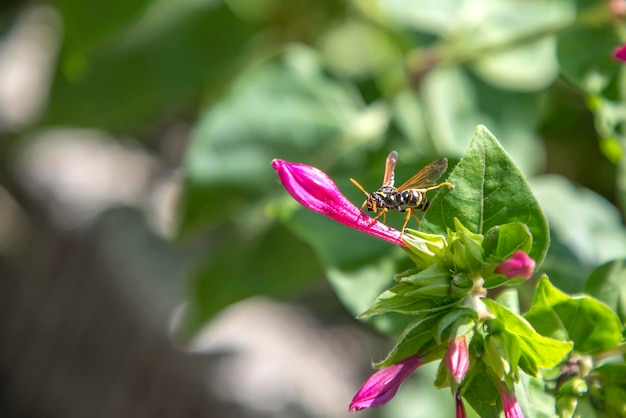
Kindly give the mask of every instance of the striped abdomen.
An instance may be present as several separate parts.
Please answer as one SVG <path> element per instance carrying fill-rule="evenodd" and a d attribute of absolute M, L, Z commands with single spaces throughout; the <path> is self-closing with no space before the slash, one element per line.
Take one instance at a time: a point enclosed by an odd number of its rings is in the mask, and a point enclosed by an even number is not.
<path fill-rule="evenodd" d="M 408 208 L 412 208 L 418 211 L 424 212 L 428 209 L 429 203 L 425 193 L 416 189 L 407 189 L 400 192 L 398 198 L 398 211 L 404 212 Z"/>

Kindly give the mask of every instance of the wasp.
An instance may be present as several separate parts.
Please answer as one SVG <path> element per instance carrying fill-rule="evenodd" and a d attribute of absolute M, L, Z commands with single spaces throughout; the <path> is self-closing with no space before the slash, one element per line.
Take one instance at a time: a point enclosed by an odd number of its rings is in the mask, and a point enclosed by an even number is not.
<path fill-rule="evenodd" d="M 383 216 L 383 222 L 386 222 L 386 213 L 392 211 L 407 212 L 406 218 L 402 228 L 403 233 L 412 215 L 416 218 L 417 222 L 421 223 L 415 211 L 425 212 L 428 208 L 430 203 L 425 192 L 446 186 L 450 188 L 456 187 L 448 182 L 436 183 L 437 179 L 447 170 L 448 160 L 444 158 L 431 162 L 399 187 L 394 187 L 395 168 L 398 155 L 397 151 L 391 151 L 386 160 L 384 177 L 381 187 L 376 191 L 369 193 L 353 178 L 349 180 L 366 195 L 366 199 L 361 206 L 361 211 L 366 205 L 368 211 L 377 213 L 372 222 Z"/>

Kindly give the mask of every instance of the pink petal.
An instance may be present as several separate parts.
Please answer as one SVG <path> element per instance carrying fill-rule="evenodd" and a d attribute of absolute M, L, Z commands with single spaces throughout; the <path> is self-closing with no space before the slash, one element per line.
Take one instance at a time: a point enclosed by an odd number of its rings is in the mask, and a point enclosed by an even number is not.
<path fill-rule="evenodd" d="M 394 397 L 399 387 L 421 364 L 419 356 L 414 355 L 389 367 L 379 370 L 366 380 L 353 399 L 349 407 L 349 411 L 356 411 L 368 408 L 380 406 L 385 404 Z"/>
<path fill-rule="evenodd" d="M 458 418 L 467 418 L 467 416 L 462 400 L 460 393 L 457 390 L 455 397 L 456 404 L 455 413 L 455 417 Z"/>
<path fill-rule="evenodd" d="M 469 368 L 470 362 L 466 338 L 463 336 L 453 339 L 449 344 L 448 349 L 444 358 L 444 361 L 448 369 L 457 383 L 460 383 L 463 379 Z"/>
<path fill-rule="evenodd" d="M 510 279 L 519 277 L 526 279 L 530 278 L 535 269 L 535 261 L 527 255 L 524 251 L 518 250 L 508 259 L 504 261 L 496 268 L 496 272 L 504 275 Z"/>
<path fill-rule="evenodd" d="M 500 390 L 503 406 L 505 418 L 524 418 L 524 415 L 520 407 L 514 394 L 509 394 L 506 388 L 502 387 L 501 386 Z"/>
<path fill-rule="evenodd" d="M 281 182 L 294 199 L 307 208 L 321 214 L 350 227 L 359 230 L 375 237 L 383 239 L 400 246 L 406 246 L 403 240 L 401 232 L 382 223 L 377 221 L 372 222 L 371 218 L 366 215 L 343 195 L 331 178 L 325 173 L 314 167 L 303 164 L 286 162 L 275 158 L 272 162 L 273 167 L 277 172 Z"/>

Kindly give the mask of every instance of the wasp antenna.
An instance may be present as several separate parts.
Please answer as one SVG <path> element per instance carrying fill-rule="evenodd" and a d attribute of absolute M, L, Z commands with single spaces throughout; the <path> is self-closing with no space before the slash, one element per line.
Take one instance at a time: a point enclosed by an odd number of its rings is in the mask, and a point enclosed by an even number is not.
<path fill-rule="evenodd" d="M 350 181 L 358 188 L 367 196 L 369 196 L 368 192 L 354 179 L 352 178 L 350 178 Z"/>

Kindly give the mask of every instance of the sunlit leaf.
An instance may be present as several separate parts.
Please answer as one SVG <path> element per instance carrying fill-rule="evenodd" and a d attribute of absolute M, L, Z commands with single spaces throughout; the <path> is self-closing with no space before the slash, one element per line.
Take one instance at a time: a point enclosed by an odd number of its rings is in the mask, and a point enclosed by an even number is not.
<path fill-rule="evenodd" d="M 434 198 L 422 224 L 423 231 L 435 233 L 444 233 L 446 227 L 454 230 L 454 218 L 458 218 L 463 224 L 475 233 L 485 233 L 495 226 L 513 222 L 520 222 L 526 224 L 533 237 L 533 246 L 529 254 L 539 265 L 547 252 L 549 239 L 547 223 L 540 207 L 523 175 L 490 132 L 484 126 L 478 126 L 469 149 L 462 160 L 454 169 L 447 180 L 457 187 L 452 190 L 443 190 Z"/>
<path fill-rule="evenodd" d="M 602 265 L 592 272 L 583 290 L 608 305 L 619 317 L 622 323 L 626 323 L 626 260 L 622 258 Z"/>
<path fill-rule="evenodd" d="M 553 287 L 545 275 L 538 283 L 534 300 L 529 310 L 524 316 L 541 334 L 562 340 L 572 340 L 576 350 L 583 353 L 594 354 L 615 347 L 622 339 L 622 325 L 616 314 L 607 306 L 598 300 L 586 295 L 570 296 Z"/>
<path fill-rule="evenodd" d="M 571 343 L 561 341 L 541 335 L 523 318 L 515 314 L 493 300 L 487 299 L 482 299 L 488 308 L 503 325 L 499 332 L 506 334 L 515 340 L 519 346 L 520 351 L 520 355 L 525 357 L 537 366 L 543 368 L 548 368 L 555 367 L 558 363 L 564 359 L 571 349 Z"/>

